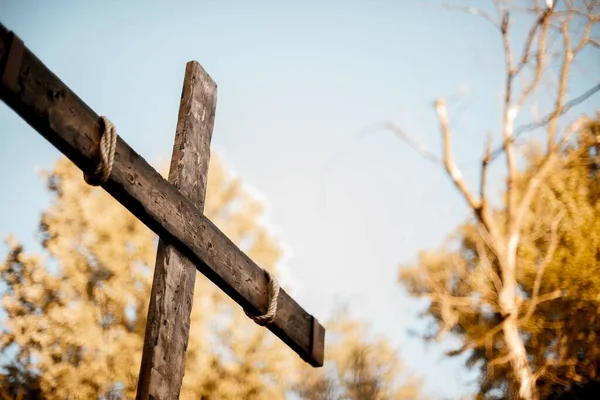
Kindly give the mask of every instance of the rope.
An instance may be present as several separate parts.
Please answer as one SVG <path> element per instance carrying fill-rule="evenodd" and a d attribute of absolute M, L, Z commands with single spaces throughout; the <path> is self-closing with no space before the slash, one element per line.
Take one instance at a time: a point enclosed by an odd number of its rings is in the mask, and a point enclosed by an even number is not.
<path fill-rule="evenodd" d="M 117 138 L 117 133 L 114 125 L 106 116 L 100 116 L 104 128 L 102 132 L 98 148 L 98 160 L 95 171 L 91 174 L 84 173 L 84 180 L 90 185 L 95 186 L 99 186 L 105 183 L 110 176 L 112 170 Z"/>
<path fill-rule="evenodd" d="M 98 148 L 98 160 L 95 171 L 91 174 L 84 174 L 85 181 L 90 185 L 95 186 L 99 186 L 105 183 L 110 176 L 113 167 L 117 136 L 116 128 L 112 122 L 105 116 L 101 116 L 104 128 L 100 140 Z M 264 326 L 272 323 L 275 319 L 277 310 L 280 287 L 275 277 L 269 271 L 265 270 L 268 278 L 269 290 L 269 305 L 267 311 L 264 315 L 254 316 L 247 314 L 253 321 L 259 325 Z"/>
<path fill-rule="evenodd" d="M 265 270 L 268 278 L 269 290 L 269 305 L 267 311 L 264 315 L 254 316 L 251 315 L 246 312 L 246 315 L 252 319 L 256 323 L 261 326 L 265 326 L 272 323 L 275 319 L 277 310 L 278 302 L 278 298 L 280 287 L 276 279 L 269 271 Z"/>

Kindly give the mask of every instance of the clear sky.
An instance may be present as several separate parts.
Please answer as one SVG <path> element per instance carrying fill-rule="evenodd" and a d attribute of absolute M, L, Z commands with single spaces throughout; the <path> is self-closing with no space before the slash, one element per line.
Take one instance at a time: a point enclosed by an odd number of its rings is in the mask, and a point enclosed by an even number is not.
<path fill-rule="evenodd" d="M 437 247 L 448 233 L 467 216 L 464 203 L 440 170 L 383 130 L 363 136 L 356 133 L 374 123 L 391 120 L 434 149 L 439 149 L 439 134 L 431 102 L 438 96 L 451 97 L 450 116 L 455 134 L 456 160 L 469 180 L 475 181 L 484 131 L 498 132 L 502 73 L 500 40 L 494 30 L 479 20 L 416 1 L 385 0 L 221 1 L 0 1 L 0 22 L 17 33 L 42 61 L 99 114 L 109 116 L 126 142 L 152 163 L 170 158 L 185 63 L 197 59 L 218 84 L 218 106 L 212 148 L 269 205 L 268 220 L 291 253 L 286 261 L 287 281 L 293 295 L 306 310 L 325 320 L 337 302 L 346 302 L 352 314 L 369 322 L 375 333 L 384 335 L 396 345 L 409 370 L 423 376 L 427 393 L 455 398 L 472 390 L 460 360 L 445 360 L 438 345 L 426 346 L 408 333 L 423 326 L 416 316 L 423 304 L 407 297 L 397 282 L 398 264 L 414 261 L 418 250 Z M 34 168 L 49 168 L 61 154 L 2 103 L 0 107 L 0 236 L 12 232 L 32 249 L 39 215 L 49 200 Z M 578 71 L 574 94 L 597 78 L 585 68 Z M 599 104 L 596 97 L 577 111 L 588 111 Z"/>

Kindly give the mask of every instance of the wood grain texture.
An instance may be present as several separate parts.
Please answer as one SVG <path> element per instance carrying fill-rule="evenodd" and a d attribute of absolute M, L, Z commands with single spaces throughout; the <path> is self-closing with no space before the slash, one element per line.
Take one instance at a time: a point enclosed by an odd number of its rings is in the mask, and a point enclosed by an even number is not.
<path fill-rule="evenodd" d="M 140 400 L 153 399 L 174 399 L 179 398 L 184 373 L 190 326 L 190 317 L 193 300 L 196 270 L 192 262 L 180 253 L 175 246 L 160 239 L 159 241 L 149 308 L 136 398 Z M 176 132 L 169 173 L 169 182 L 180 191 L 182 195 L 197 206 L 199 212 L 203 212 L 206 192 L 211 140 L 216 108 L 216 84 L 197 62 L 191 61 L 186 66 Z"/>
<path fill-rule="evenodd" d="M 268 298 L 267 274 L 245 254 L 209 220 L 176 188 L 162 177 L 119 136 L 117 142 L 114 166 L 110 178 L 102 187 L 165 241 L 172 244 L 193 263 L 195 267 L 242 307 L 252 314 L 266 313 Z M 59 79 L 25 46 L 15 86 L 0 85 L 0 98 L 37 131 L 85 172 L 93 171 L 95 150 L 100 136 L 98 115 Z M 316 367 L 323 366 L 324 328 L 317 322 L 318 333 L 313 335 L 313 317 L 295 302 L 285 291 L 281 290 L 278 299 L 279 305 L 276 319 L 268 328 L 308 363 Z M 0 24 L 0 75 L 5 71 L 7 42 L 11 39 L 9 32 Z"/>

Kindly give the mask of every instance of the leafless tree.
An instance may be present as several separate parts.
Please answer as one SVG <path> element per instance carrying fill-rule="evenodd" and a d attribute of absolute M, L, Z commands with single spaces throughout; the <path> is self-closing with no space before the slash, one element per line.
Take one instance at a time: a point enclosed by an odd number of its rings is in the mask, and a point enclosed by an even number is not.
<path fill-rule="evenodd" d="M 449 9 L 462 11 L 486 19 L 501 36 L 505 77 L 500 135 L 501 145 L 493 151 L 491 136 L 487 140 L 481 161 L 481 176 L 477 195 L 470 189 L 453 158 L 451 129 L 445 99 L 439 99 L 434 103 L 442 137 L 443 149 L 441 158 L 417 142 L 397 125 L 389 122 L 388 127 L 401 139 L 425 157 L 441 165 L 471 209 L 478 223 L 481 241 L 478 245 L 479 257 L 486 268 L 486 275 L 501 317 L 498 325 L 492 331 L 486 332 L 478 343 L 467 343 L 460 352 L 484 345 L 494 335 L 503 335 L 507 355 L 492 360 L 490 364 L 508 366 L 519 397 L 528 400 L 537 399 L 536 381 L 539 377 L 530 364 L 519 326 L 522 320 L 530 317 L 539 303 L 560 297 L 560 291 L 540 293 L 540 283 L 543 278 L 544 269 L 556 247 L 556 226 L 560 223 L 561 215 L 554 216 L 552 227 L 552 243 L 537 273 L 533 293 L 526 307 L 521 307 L 522 299 L 518 293 L 519 246 L 525 217 L 541 183 L 553 169 L 560 167 L 560 149 L 583 122 L 582 118 L 572 118 L 566 113 L 570 108 L 586 100 L 600 89 L 600 82 L 575 98 L 569 99 L 567 89 L 573 74 L 572 69 L 577 58 L 587 49 L 600 48 L 600 39 L 592 35 L 600 19 L 600 6 L 598 1 L 575 0 L 551 1 L 530 0 L 526 2 L 493 0 L 492 11 L 467 6 L 443 5 Z M 529 179 L 522 194 L 516 192 L 518 136 L 534 129 L 543 129 L 546 133 L 544 158 L 537 171 Z M 490 163 L 502 157 L 506 163 L 506 218 L 500 222 L 491 211 L 486 179 Z M 544 116 L 525 125 L 515 127 L 515 120 L 533 97 L 540 94 L 543 84 L 552 78 L 550 64 L 559 59 L 559 66 L 551 101 L 551 107 Z M 443 320 L 449 330 L 456 322 L 455 310 L 460 307 L 471 307 L 473 299 L 452 296 L 441 288 L 437 294 Z M 521 50 L 516 49 L 512 42 L 516 36 L 511 29 L 518 18 L 532 20 Z M 488 250 L 493 254 L 494 262 L 488 260 Z M 565 128 L 559 129 L 559 121 Z"/>

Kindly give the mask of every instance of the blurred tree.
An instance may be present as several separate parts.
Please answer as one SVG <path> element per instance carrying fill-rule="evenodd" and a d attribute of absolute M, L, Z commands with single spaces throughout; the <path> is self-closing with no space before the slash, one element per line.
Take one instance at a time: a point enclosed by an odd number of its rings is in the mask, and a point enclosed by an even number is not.
<path fill-rule="evenodd" d="M 50 257 L 47 261 L 38 255 L 27 254 L 14 239 L 9 240 L 10 253 L 0 268 L 0 277 L 6 285 L 2 305 L 8 317 L 0 337 L 0 346 L 5 353 L 11 346 L 16 353 L 9 376 L 17 382 L 32 380 L 32 376 L 38 376 L 38 383 L 45 398 L 66 398 L 75 394 L 82 398 L 115 395 L 131 397 L 135 394 L 151 280 L 151 267 L 155 258 L 156 240 L 154 234 L 104 191 L 89 186 L 82 180 L 80 171 L 65 159 L 61 159 L 51 173 L 46 175 L 48 189 L 54 194 L 54 201 L 41 218 L 42 245 Z M 191 332 L 182 398 L 281 398 L 287 358 L 282 355 L 283 348 L 275 345 L 264 329 L 259 329 L 211 283 L 199 275 L 196 284 L 196 305 L 193 309 Z M 206 207 L 207 214 L 259 264 L 273 271 L 282 252 L 260 221 L 262 207 L 244 192 L 238 180 L 232 180 L 216 158 L 212 163 Z"/>
<path fill-rule="evenodd" d="M 543 181 L 524 218 L 519 248 L 519 270 L 517 276 L 519 288 L 519 318 L 517 322 L 536 382 L 540 398 L 573 398 L 570 393 L 584 393 L 600 383 L 600 327 L 598 323 L 600 300 L 600 183 L 598 176 L 600 164 L 600 118 L 585 125 L 575 140 L 564 147 L 561 153 L 562 168 L 557 168 Z M 499 307 L 496 287 L 502 285 L 498 259 L 481 234 L 476 221 L 468 221 L 456 231 L 444 248 L 435 252 L 421 252 L 417 267 L 401 268 L 401 281 L 413 295 L 428 297 L 432 302 L 423 315 L 433 317 L 429 339 L 451 331 L 463 342 L 462 348 L 449 353 L 455 355 L 471 349 L 468 366 L 479 366 L 482 370 L 480 398 L 513 398 L 518 392 L 509 362 L 510 354 L 501 331 L 504 318 Z M 543 161 L 543 156 L 538 148 L 531 146 L 526 167 L 517 177 L 515 188 L 520 199 L 526 190 L 527 183 Z M 506 208 L 494 212 L 494 219 L 500 223 L 506 219 Z"/>
<path fill-rule="evenodd" d="M 300 366 L 303 371 L 303 379 L 294 386 L 294 390 L 302 399 L 311 400 L 385 400 L 389 399 L 406 400 L 416 399 L 421 395 L 420 391 L 421 383 L 415 376 L 402 376 L 402 366 L 397 357 L 395 350 L 384 340 L 369 340 L 365 326 L 351 319 L 344 312 L 341 316 L 327 325 L 328 341 L 325 366 L 321 369 L 310 369 L 305 366 Z M 401 382 L 400 377 L 405 378 Z"/>
<path fill-rule="evenodd" d="M 452 128 L 445 99 L 437 99 L 435 106 L 443 143 L 443 153 L 440 157 L 417 142 L 394 123 L 387 125 L 398 137 L 423 155 L 441 166 L 467 203 L 475 221 L 460 230 L 459 235 L 473 242 L 469 250 L 462 253 L 448 250 L 434 254 L 422 255 L 420 263 L 430 265 L 426 289 L 413 291 L 431 297 L 443 324 L 439 333 L 473 330 L 461 351 L 487 351 L 490 359 L 493 340 L 499 340 L 503 345 L 493 357 L 494 371 L 505 370 L 509 377 L 502 387 L 482 389 L 497 389 L 505 395 L 530 400 L 539 399 L 538 383 L 551 378 L 548 371 L 543 378 L 534 356 L 527 347 L 530 340 L 524 328 L 524 321 L 531 323 L 531 315 L 538 305 L 563 295 L 561 291 L 543 292 L 550 284 L 540 282 L 527 293 L 523 286 L 523 277 L 531 274 L 531 270 L 543 271 L 548 263 L 542 259 L 532 266 L 532 256 L 526 252 L 528 246 L 528 217 L 544 183 L 565 166 L 564 147 L 584 121 L 568 113 L 572 107 L 581 103 L 600 90 L 600 84 L 595 81 L 587 91 L 573 97 L 570 92 L 576 62 L 600 47 L 599 39 L 592 34 L 600 21 L 600 2 L 585 0 L 563 1 L 502 1 L 494 0 L 478 6 L 447 4 L 447 8 L 462 11 L 484 19 L 498 34 L 498 52 L 504 56 L 502 100 L 499 109 L 499 146 L 492 152 L 492 137 L 490 133 L 481 160 L 481 173 L 477 192 L 472 191 L 454 160 L 452 149 Z M 545 142 L 528 174 L 522 174 L 520 169 L 521 135 L 532 130 L 545 135 Z M 491 207 L 495 199 L 487 193 L 489 165 L 498 158 L 505 162 L 504 207 L 501 212 Z M 568 222 L 569 207 L 563 212 L 555 207 L 544 212 L 545 227 L 551 232 L 541 231 L 536 243 L 554 244 L 560 224 L 580 224 L 582 216 Z M 532 119 L 523 112 L 528 107 L 536 108 Z M 547 248 L 550 259 L 557 244 Z M 488 104 L 498 104 L 495 92 Z M 472 270 L 469 266 L 482 260 L 479 268 Z M 471 291 L 477 295 L 462 295 Z M 483 378 L 485 382 L 496 381 Z"/>
<path fill-rule="evenodd" d="M 79 170 L 68 160 L 62 158 L 50 173 L 43 173 L 54 200 L 41 217 L 41 243 L 47 258 L 29 253 L 12 237 L 8 241 L 10 250 L 4 263 L 0 264 L 0 281 L 3 285 L 2 310 L 6 315 L 0 329 L 0 352 L 10 355 L 0 380 L 0 398 L 6 399 L 133 398 L 135 393 L 143 343 L 144 329 L 157 241 L 155 235 L 103 190 L 86 185 Z M 196 285 L 185 376 L 181 395 L 181 399 L 282 399 L 292 392 L 310 368 L 268 331 L 252 322 L 241 309 L 209 281 L 199 274 Z M 274 272 L 282 254 L 280 247 L 261 222 L 263 207 L 245 192 L 239 180 L 232 178 L 217 158 L 211 160 L 205 213 L 258 264 Z M 383 342 L 372 349 L 367 342 L 362 345 L 369 351 L 386 350 L 385 359 L 378 363 L 378 368 L 397 364 L 396 353 Z M 382 392 L 387 391 L 392 377 L 373 374 L 372 383 Z M 382 397 L 363 397 L 355 399 L 377 399 Z"/>

